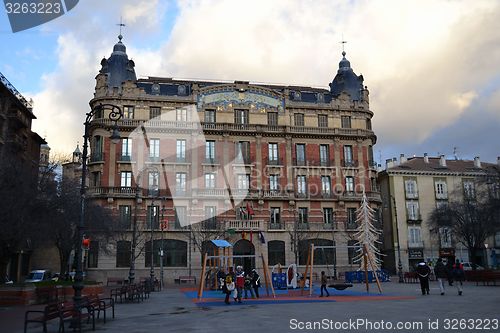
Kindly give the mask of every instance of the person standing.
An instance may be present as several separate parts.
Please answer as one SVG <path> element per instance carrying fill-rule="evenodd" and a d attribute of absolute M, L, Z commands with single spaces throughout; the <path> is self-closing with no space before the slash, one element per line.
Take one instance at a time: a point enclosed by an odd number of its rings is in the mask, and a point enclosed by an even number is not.
<path fill-rule="evenodd" d="M 227 275 L 225 276 L 224 281 L 223 291 L 226 293 L 225 299 L 225 303 L 229 305 L 230 303 L 229 298 L 232 292 L 233 293 L 234 293 L 235 287 L 234 277 L 234 273 L 232 267 L 229 267 L 229 271 Z"/>
<path fill-rule="evenodd" d="M 431 271 L 429 267 L 425 262 L 420 262 L 417 267 L 416 271 L 419 279 L 422 293 L 422 295 L 426 295 L 425 294 L 429 295 L 429 276 L 431 272 Z"/>
<path fill-rule="evenodd" d="M 255 268 L 252 271 L 252 275 L 251 284 L 256 296 L 256 298 L 260 298 L 259 297 L 260 277 Z"/>
<path fill-rule="evenodd" d="M 323 289 L 326 293 L 326 297 L 329 297 L 329 293 L 326 286 L 327 284 L 327 278 L 324 270 L 323 272 L 322 270 L 321 275 L 321 293 L 320 297 L 323 297 Z"/>
<path fill-rule="evenodd" d="M 460 262 L 458 258 L 453 266 L 453 277 L 456 283 L 455 282 L 458 291 L 458 295 L 461 296 L 463 292 L 463 282 L 465 279 L 465 273 L 463 269 L 463 265 Z"/>
<path fill-rule="evenodd" d="M 245 278 L 244 287 L 244 298 L 247 299 L 248 297 L 248 293 L 249 291 L 252 299 L 255 298 L 254 293 L 252 286 L 252 279 L 250 275 L 251 274 L 246 274 Z"/>
<path fill-rule="evenodd" d="M 445 280 L 449 278 L 448 277 L 446 266 L 443 263 L 441 258 L 439 258 L 434 268 L 434 272 L 437 279 L 441 295 L 445 295 L 444 282 Z"/>
<path fill-rule="evenodd" d="M 241 303 L 241 300 L 245 282 L 245 277 L 244 272 L 242 268 L 242 266 L 237 266 L 236 271 L 236 284 L 235 282 L 237 294 L 236 297 L 234 295 L 233 297 L 235 301 L 238 301 L 238 303 Z"/>

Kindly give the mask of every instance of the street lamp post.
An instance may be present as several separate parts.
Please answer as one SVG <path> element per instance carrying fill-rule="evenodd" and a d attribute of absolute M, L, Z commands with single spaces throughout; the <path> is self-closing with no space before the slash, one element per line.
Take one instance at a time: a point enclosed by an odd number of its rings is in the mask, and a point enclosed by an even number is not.
<path fill-rule="evenodd" d="M 81 196 L 80 201 L 80 215 L 79 222 L 77 226 L 77 236 L 75 242 L 75 249 L 76 271 L 73 285 L 74 293 L 74 302 L 77 307 L 81 306 L 82 298 L 82 291 L 84 287 L 83 280 L 82 253 L 82 241 L 85 222 L 85 204 L 87 169 L 88 147 L 88 143 L 90 135 L 90 124 L 95 115 L 99 112 L 101 116 L 106 115 L 103 113 L 108 112 L 108 118 L 113 122 L 112 133 L 110 137 L 112 143 L 117 143 L 120 139 L 120 134 L 117 127 L 117 122 L 122 118 L 123 114 L 121 108 L 115 105 L 109 104 L 99 104 L 86 114 L 86 118 L 84 124 L 82 163 L 81 186 L 80 191 Z"/>
<path fill-rule="evenodd" d="M 154 290 L 154 279 L 155 275 L 154 270 L 154 246 L 153 242 L 154 230 L 154 223 L 156 219 L 157 213 L 154 204 L 154 198 L 153 196 L 151 203 L 151 211 L 150 216 L 151 214 L 150 223 L 150 237 L 151 255 L 150 276 L 150 281 L 152 290 Z"/>
<path fill-rule="evenodd" d="M 393 202 L 395 218 L 396 230 L 397 251 L 398 259 L 398 271 L 399 283 L 404 283 L 404 279 L 403 275 L 401 257 L 400 245 L 399 234 L 399 230 L 397 214 L 397 210 L 395 198 L 394 196 L 391 196 L 392 202 Z"/>
<path fill-rule="evenodd" d="M 164 289 L 163 288 L 164 278 L 163 264 L 164 252 L 164 233 L 163 235 L 165 221 L 164 220 L 164 213 L 166 210 L 165 206 L 163 203 L 161 210 L 161 226 L 160 224 L 161 230 L 161 247 L 159 252 L 160 260 L 160 290 Z"/>

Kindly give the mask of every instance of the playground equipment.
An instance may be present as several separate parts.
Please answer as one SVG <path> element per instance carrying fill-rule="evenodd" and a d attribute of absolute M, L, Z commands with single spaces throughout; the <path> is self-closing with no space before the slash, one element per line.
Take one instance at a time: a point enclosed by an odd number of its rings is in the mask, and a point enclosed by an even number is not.
<path fill-rule="evenodd" d="M 303 293 L 306 283 L 308 272 L 310 275 L 308 280 L 309 286 L 309 296 L 312 296 L 313 288 L 312 290 L 312 285 L 314 266 L 314 252 L 317 248 L 321 250 L 324 255 L 324 249 L 335 249 L 339 246 L 316 246 L 312 243 L 308 252 L 308 257 L 306 265 L 306 269 L 304 274 L 304 278 L 301 284 L 301 293 Z M 336 283 L 332 284 L 329 284 L 328 287 L 333 288 L 339 290 L 343 290 L 353 286 L 352 283 Z M 352 246 L 345 246 L 348 248 L 359 248 L 359 245 L 354 245 Z"/>
<path fill-rule="evenodd" d="M 233 255 L 232 250 L 232 244 L 224 240 L 214 240 L 210 241 L 217 247 L 217 255 L 210 256 L 206 252 L 203 257 L 203 264 L 200 279 L 198 290 L 198 300 L 202 299 L 207 274 L 207 263 L 209 266 L 211 271 L 215 272 L 220 271 L 227 272 L 229 267 L 233 267 L 233 262 L 235 258 L 258 258 L 258 255 Z M 261 253 L 260 257 L 262 261 L 263 271 L 267 295 L 270 296 L 269 289 L 270 288 L 274 299 L 275 297 L 275 292 L 270 277 L 267 263 L 263 255 Z M 218 289 L 218 277 L 215 280 L 215 289 Z"/>
<path fill-rule="evenodd" d="M 276 263 L 273 267 L 271 274 L 273 287 L 276 289 L 289 289 L 289 288 L 293 289 L 297 288 L 297 268 L 296 264 L 292 264 L 288 266 L 285 274 L 281 265 Z"/>

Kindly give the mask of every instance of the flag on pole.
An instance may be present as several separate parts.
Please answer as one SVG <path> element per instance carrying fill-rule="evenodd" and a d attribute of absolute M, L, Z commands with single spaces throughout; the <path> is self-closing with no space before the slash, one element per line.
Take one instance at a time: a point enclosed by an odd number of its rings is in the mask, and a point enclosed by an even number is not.
<path fill-rule="evenodd" d="M 247 202 L 246 208 L 248 215 L 249 215 L 253 216 L 254 214 L 253 208 L 251 206 L 249 202 Z"/>

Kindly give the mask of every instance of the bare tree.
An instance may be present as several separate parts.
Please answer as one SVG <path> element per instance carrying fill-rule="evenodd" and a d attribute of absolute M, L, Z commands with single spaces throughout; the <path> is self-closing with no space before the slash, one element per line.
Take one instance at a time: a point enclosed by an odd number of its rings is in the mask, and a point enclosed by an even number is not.
<path fill-rule="evenodd" d="M 470 261 L 475 264 L 477 261 L 477 255 L 483 249 L 486 239 L 500 229 L 500 203 L 498 193 L 493 193 L 489 190 L 492 186 L 498 188 L 498 178 L 496 178 L 493 183 L 479 183 L 480 187 L 488 186 L 488 191 L 480 191 L 477 193 L 469 193 L 464 195 L 462 200 L 451 201 L 445 206 L 432 211 L 429 218 L 431 226 L 435 228 L 448 228 L 456 238 L 467 247 L 469 254 Z"/>

